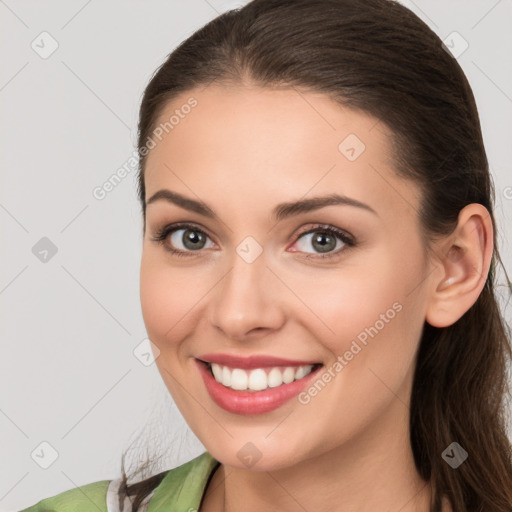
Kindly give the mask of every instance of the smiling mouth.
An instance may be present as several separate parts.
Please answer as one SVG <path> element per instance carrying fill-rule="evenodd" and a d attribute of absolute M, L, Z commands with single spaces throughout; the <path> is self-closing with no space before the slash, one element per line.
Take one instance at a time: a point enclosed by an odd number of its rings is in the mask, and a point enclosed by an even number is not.
<path fill-rule="evenodd" d="M 213 378 L 220 384 L 228 388 L 239 391 L 250 391 L 254 392 L 261 391 L 271 388 L 277 388 L 295 381 L 302 379 L 323 365 L 320 363 L 297 366 L 276 366 L 247 369 L 235 368 L 220 364 L 200 361 L 205 364 Z"/>

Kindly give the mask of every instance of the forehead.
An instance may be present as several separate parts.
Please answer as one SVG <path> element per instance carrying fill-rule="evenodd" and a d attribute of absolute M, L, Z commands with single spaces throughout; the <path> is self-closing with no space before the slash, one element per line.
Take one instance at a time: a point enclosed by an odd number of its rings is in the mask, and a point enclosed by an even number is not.
<path fill-rule="evenodd" d="M 225 154 L 228 147 L 233 146 L 233 153 L 250 155 L 263 154 L 279 159 L 286 157 L 289 161 L 296 154 L 314 156 L 316 160 L 319 155 L 327 150 L 326 158 L 338 157 L 344 148 L 338 146 L 348 135 L 352 135 L 351 140 L 355 145 L 356 155 L 346 153 L 347 161 L 353 161 L 362 150 L 382 159 L 390 156 L 387 127 L 375 118 L 361 111 L 356 111 L 343 106 L 322 94 L 303 91 L 296 88 L 271 89 L 252 86 L 218 86 L 196 89 L 177 97 L 165 106 L 156 124 L 162 130 L 162 136 L 170 145 L 178 146 L 184 150 L 191 150 L 191 144 L 205 151 L 222 148 Z M 189 107 L 191 97 L 195 100 L 195 106 Z M 296 150 L 290 154 L 284 153 L 288 149 Z M 173 137 L 166 137 L 172 133 Z"/>
<path fill-rule="evenodd" d="M 241 202 L 253 201 L 262 205 L 262 200 L 272 198 L 277 202 L 304 196 L 337 192 L 363 200 L 371 198 L 382 208 L 390 208 L 398 214 L 417 207 L 418 191 L 411 181 L 399 178 L 394 171 L 390 140 L 391 133 L 385 125 L 369 114 L 344 107 L 322 94 L 303 91 L 295 88 L 276 89 L 242 86 L 215 86 L 204 89 L 195 89 L 181 95 L 166 105 L 159 118 L 155 128 L 160 128 L 159 138 L 154 138 L 156 145 L 149 153 L 146 163 L 146 198 L 163 187 L 186 191 L 185 183 L 201 196 L 211 196 L 212 188 L 236 191 Z"/>

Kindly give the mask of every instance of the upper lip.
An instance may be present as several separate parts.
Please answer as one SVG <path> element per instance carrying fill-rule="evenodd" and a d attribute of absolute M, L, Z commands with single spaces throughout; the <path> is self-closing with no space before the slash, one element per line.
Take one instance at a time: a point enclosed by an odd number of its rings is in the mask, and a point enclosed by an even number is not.
<path fill-rule="evenodd" d="M 204 361 L 202 362 L 214 363 L 233 368 L 247 369 L 277 366 L 299 366 L 321 364 L 316 361 L 297 360 L 293 360 L 264 355 L 253 355 L 248 357 L 244 357 L 227 354 L 215 354 L 211 353 L 197 357 L 197 359 Z"/>

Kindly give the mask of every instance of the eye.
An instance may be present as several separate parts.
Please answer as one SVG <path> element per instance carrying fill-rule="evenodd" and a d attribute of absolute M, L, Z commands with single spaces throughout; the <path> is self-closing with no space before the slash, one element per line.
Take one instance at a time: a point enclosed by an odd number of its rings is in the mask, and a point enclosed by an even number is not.
<path fill-rule="evenodd" d="M 157 231 L 151 239 L 163 245 L 166 250 L 178 256 L 193 256 L 193 253 L 206 248 L 206 241 L 210 238 L 207 234 L 193 224 L 187 223 L 180 223 L 178 224 L 168 225 Z"/>
<path fill-rule="evenodd" d="M 305 232 L 299 233 L 294 244 L 299 246 L 298 250 L 292 250 L 292 252 L 304 252 L 309 254 L 304 258 L 322 259 L 339 256 L 343 252 L 356 245 L 354 237 L 346 232 L 333 226 L 319 224 Z M 157 231 L 151 239 L 152 240 L 163 245 L 166 250 L 177 256 L 193 256 L 203 249 L 214 247 L 213 242 L 208 246 L 207 241 L 212 239 L 202 230 L 192 223 L 179 223 L 165 226 Z M 315 253 L 308 253 L 307 249 L 311 246 L 319 252 Z"/>
<path fill-rule="evenodd" d="M 311 247 L 319 252 L 304 257 L 307 259 L 314 258 L 327 258 L 339 256 L 341 252 L 345 251 L 349 248 L 355 246 L 355 241 L 353 237 L 344 231 L 333 226 L 327 225 L 316 225 L 316 226 L 301 234 L 297 238 L 296 244 L 301 252 L 308 252 L 307 249 Z"/>

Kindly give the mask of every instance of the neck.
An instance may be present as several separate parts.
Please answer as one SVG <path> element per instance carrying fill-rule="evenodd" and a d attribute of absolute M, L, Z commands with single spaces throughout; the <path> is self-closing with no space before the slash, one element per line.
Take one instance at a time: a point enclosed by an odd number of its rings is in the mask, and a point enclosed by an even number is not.
<path fill-rule="evenodd" d="M 342 445 L 289 467 L 273 471 L 256 471 L 221 465 L 213 476 L 199 512 L 233 512 L 237 511 L 254 512 L 264 510 L 284 510 L 291 512 L 302 512 L 309 510 L 360 512 L 372 512 L 376 510 L 399 510 L 403 512 L 429 512 L 431 491 L 428 483 L 422 480 L 416 469 L 410 444 L 409 429 L 409 409 L 398 397 L 387 410 L 373 423 Z"/>

